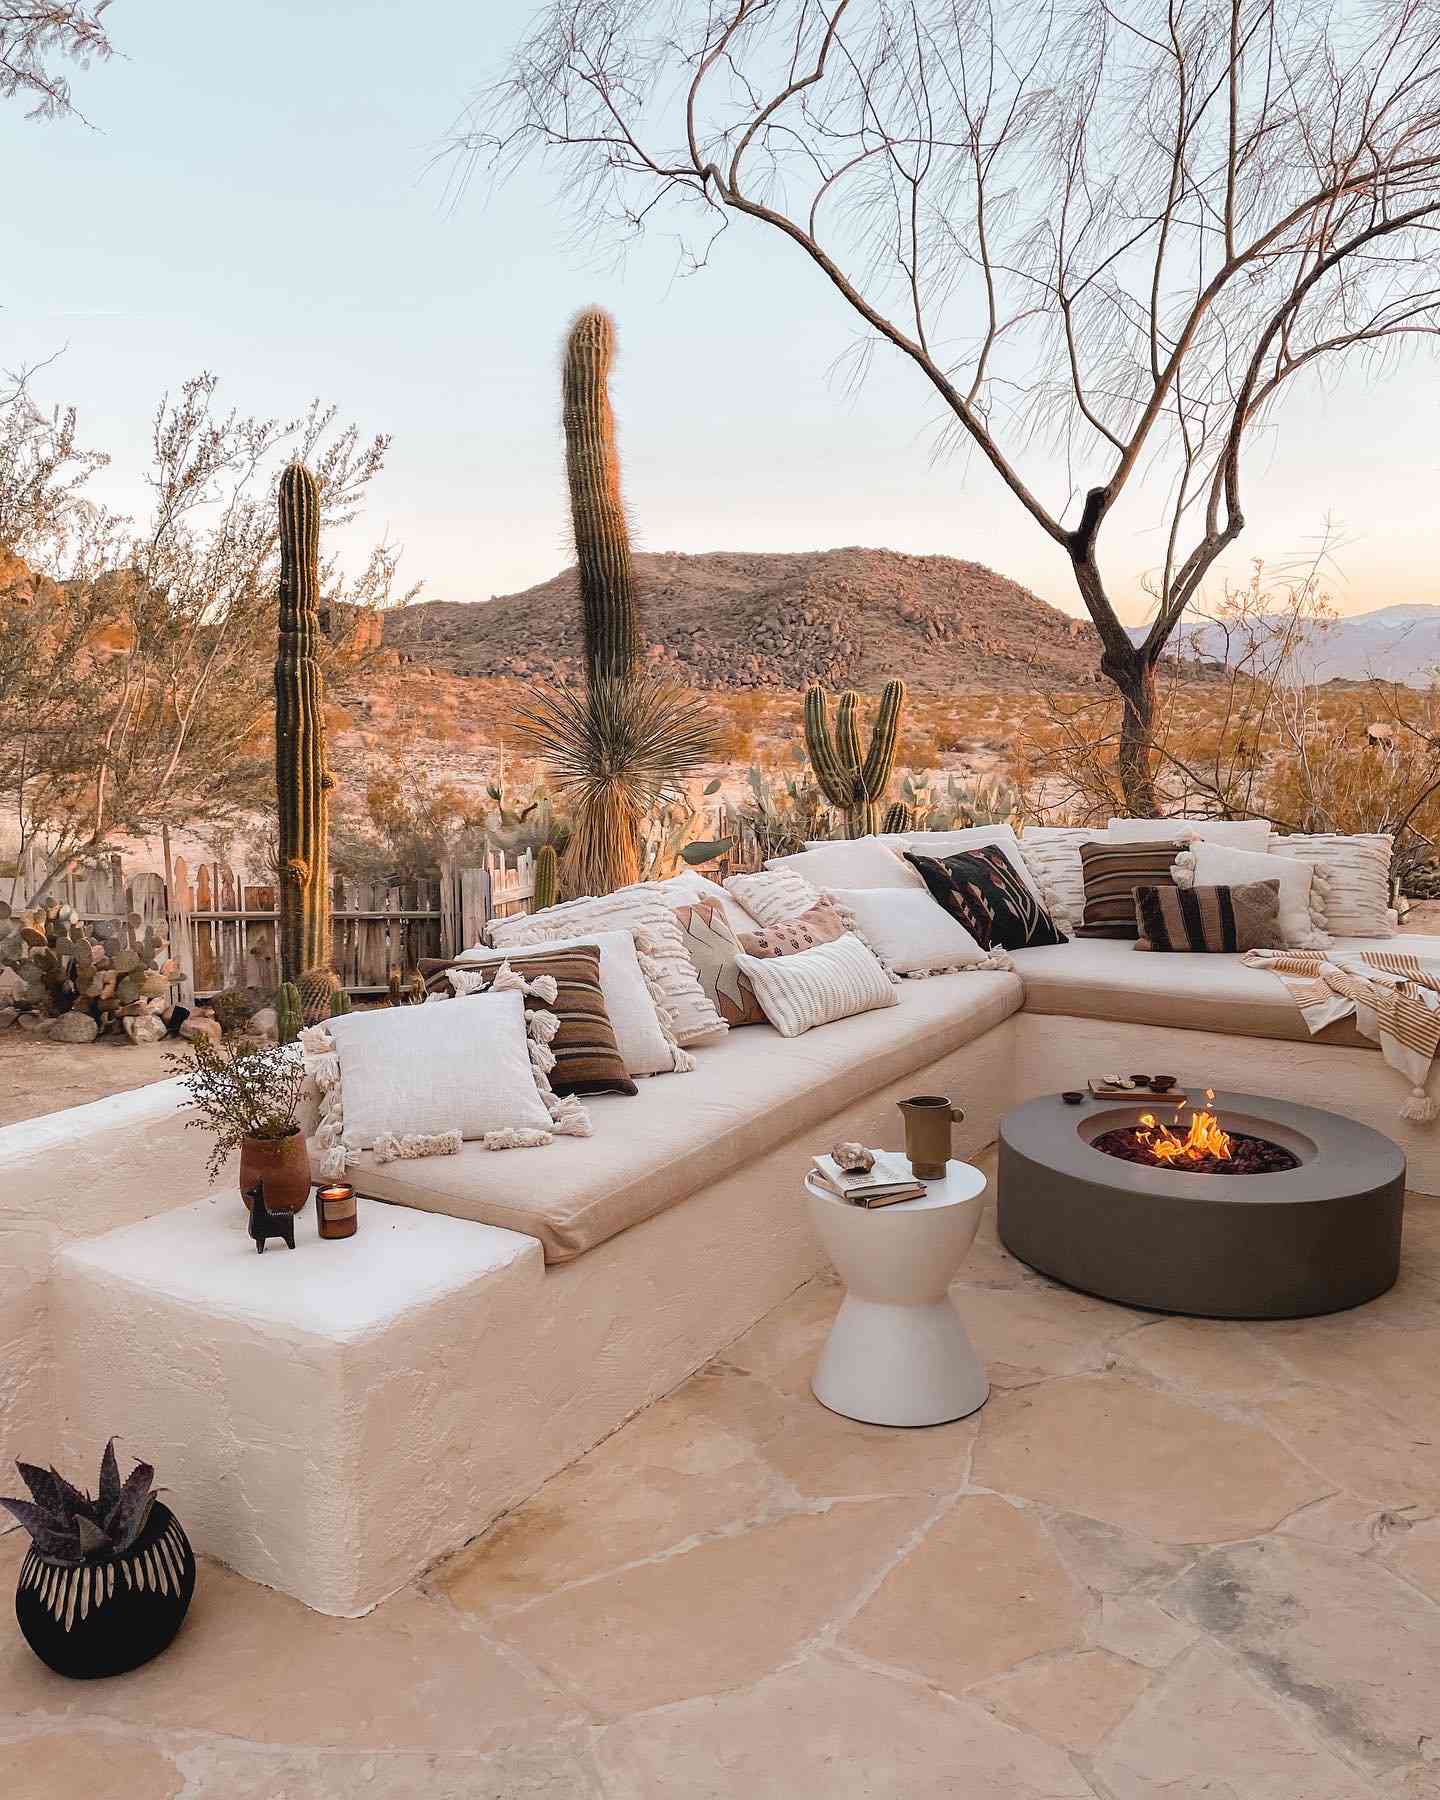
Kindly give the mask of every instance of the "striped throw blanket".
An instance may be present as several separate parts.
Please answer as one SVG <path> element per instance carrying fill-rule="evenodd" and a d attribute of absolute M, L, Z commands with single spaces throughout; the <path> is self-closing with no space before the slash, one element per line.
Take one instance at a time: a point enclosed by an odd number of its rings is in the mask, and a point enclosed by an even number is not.
<path fill-rule="evenodd" d="M 1312 1036 L 1338 1020 L 1353 1016 L 1358 1032 L 1378 1044 L 1386 1062 L 1411 1084 L 1411 1093 L 1399 1110 L 1402 1118 L 1426 1124 L 1440 1115 L 1440 1103 L 1428 1096 L 1427 1085 L 1440 1040 L 1440 966 L 1425 963 L 1412 954 L 1372 950 L 1347 955 L 1295 950 L 1253 950 L 1241 958 L 1246 966 L 1267 969 L 1282 980 Z"/>

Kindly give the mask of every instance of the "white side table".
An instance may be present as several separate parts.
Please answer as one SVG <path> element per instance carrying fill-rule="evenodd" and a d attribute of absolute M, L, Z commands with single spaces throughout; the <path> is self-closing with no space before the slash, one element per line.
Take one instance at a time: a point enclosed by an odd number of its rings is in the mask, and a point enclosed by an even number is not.
<path fill-rule="evenodd" d="M 825 1407 L 856 1420 L 890 1426 L 921 1426 L 956 1420 L 978 1409 L 988 1397 L 988 1379 L 947 1290 L 975 1237 L 983 1207 L 986 1177 L 968 1164 L 951 1159 L 944 1179 L 928 1182 L 926 1196 L 870 1211 L 842 1201 L 810 1178 L 805 1182 L 809 1207 L 820 1238 L 848 1290 L 812 1378 L 812 1391 Z"/>

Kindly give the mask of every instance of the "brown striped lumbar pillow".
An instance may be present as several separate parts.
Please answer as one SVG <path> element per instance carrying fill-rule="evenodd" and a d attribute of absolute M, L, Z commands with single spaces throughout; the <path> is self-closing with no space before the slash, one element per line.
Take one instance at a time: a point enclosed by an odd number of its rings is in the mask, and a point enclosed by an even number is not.
<path fill-rule="evenodd" d="M 1078 845 L 1083 871 L 1084 903 L 1083 920 L 1074 930 L 1078 937 L 1133 939 L 1136 935 L 1135 890 L 1142 886 L 1173 886 L 1172 864 L 1186 846 L 1178 842 L 1112 842 L 1103 839 Z"/>
<path fill-rule="evenodd" d="M 1135 949 L 1144 951 L 1238 953 L 1274 946 L 1278 941 L 1280 883 L 1276 879 L 1233 886 L 1189 887 L 1140 886 L 1134 893 L 1135 915 L 1139 936 Z"/>
<path fill-rule="evenodd" d="M 595 946 L 570 946 L 554 949 L 535 948 L 508 952 L 502 961 L 531 983 L 544 974 L 554 978 L 558 990 L 553 1004 L 531 995 L 525 996 L 525 1010 L 548 1009 L 559 1021 L 559 1028 L 550 1045 L 557 1062 L 549 1077 L 552 1090 L 559 1095 L 637 1094 L 638 1090 L 627 1071 L 605 1003 L 600 978 L 600 949 Z M 492 979 L 503 964 L 501 959 L 482 965 L 463 959 L 453 963 L 426 960 L 419 965 L 431 993 L 450 994 L 448 971 L 453 968 L 473 977 L 478 974 Z"/>

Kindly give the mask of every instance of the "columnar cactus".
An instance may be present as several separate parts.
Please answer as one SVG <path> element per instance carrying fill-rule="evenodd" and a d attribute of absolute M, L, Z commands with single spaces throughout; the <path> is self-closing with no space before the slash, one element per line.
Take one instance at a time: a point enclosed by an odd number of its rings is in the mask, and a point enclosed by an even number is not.
<path fill-rule="evenodd" d="M 914 827 L 914 815 L 911 807 L 900 801 L 890 803 L 881 822 L 881 831 L 885 834 L 900 834 L 910 832 Z"/>
<path fill-rule="evenodd" d="M 580 585 L 587 678 L 610 677 L 622 680 L 631 675 L 639 655 L 640 635 L 634 599 L 634 574 L 629 535 L 620 489 L 619 465 L 608 386 L 615 345 L 614 323 L 600 308 L 587 308 L 576 317 L 568 336 L 563 373 L 563 412 L 567 472 Z"/>
<path fill-rule="evenodd" d="M 554 847 L 546 843 L 537 853 L 534 866 L 534 884 L 532 910 L 538 912 L 555 905 L 558 899 L 558 860 Z"/>
<path fill-rule="evenodd" d="M 906 692 L 903 681 L 891 680 L 883 690 L 869 744 L 862 757 L 857 715 L 859 696 L 852 690 L 842 694 L 838 702 L 833 737 L 830 728 L 828 695 L 820 685 L 811 686 L 805 697 L 804 727 L 807 749 L 819 786 L 830 804 L 845 811 L 847 836 L 854 838 L 875 832 L 879 802 L 883 797 L 893 770 L 900 715 Z"/>
<path fill-rule="evenodd" d="M 277 992 L 275 1005 L 277 1018 L 277 1040 L 283 1044 L 293 1042 L 298 1036 L 304 1022 L 302 1001 L 299 990 L 295 983 L 287 981 L 282 983 Z"/>
<path fill-rule="evenodd" d="M 319 491 L 314 476 L 298 462 L 285 469 L 279 483 L 280 580 L 278 650 L 274 673 L 276 712 L 276 778 L 279 820 L 279 960 L 284 982 L 329 963 L 331 947 L 327 849 L 329 793 L 334 784 L 326 764 L 323 709 L 324 689 L 317 653 L 320 634 L 319 599 Z"/>

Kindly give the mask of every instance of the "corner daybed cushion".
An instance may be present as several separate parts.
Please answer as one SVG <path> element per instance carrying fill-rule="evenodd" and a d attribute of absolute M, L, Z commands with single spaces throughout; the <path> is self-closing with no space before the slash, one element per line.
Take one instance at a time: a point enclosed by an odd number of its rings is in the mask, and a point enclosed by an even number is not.
<path fill-rule="evenodd" d="M 542 1149 L 493 1153 L 467 1142 L 458 1155 L 376 1165 L 369 1152 L 354 1160 L 348 1175 L 361 1193 L 376 1199 L 503 1227 L 539 1239 L 549 1264 L 564 1262 L 667 1208 L 889 1084 L 971 1043 L 1019 1009 L 1024 997 L 1015 974 L 967 972 L 903 984 L 899 1005 L 838 1021 L 786 1041 L 769 1025 L 755 1026 L 694 1051 L 697 1067 L 690 1075 L 640 1081 L 637 1096 L 603 1095 L 586 1101 L 594 1126 L 591 1138 L 559 1138 Z"/>
<path fill-rule="evenodd" d="M 1245 966 L 1238 955 L 1137 952 L 1132 941 L 1077 939 L 1066 945 L 1012 951 L 1013 966 L 1025 984 L 1027 1013 L 1157 1026 L 1271 1040 L 1378 1049 L 1348 1018 L 1334 1023 L 1312 1038 L 1299 1011 L 1282 982 L 1270 972 Z M 1410 935 L 1386 939 L 1336 938 L 1331 955 L 1369 948 L 1406 952 L 1427 960 L 1440 960 L 1440 937 Z"/>

